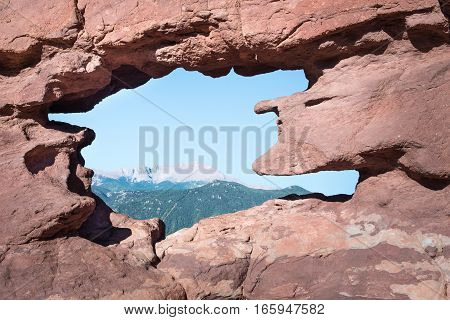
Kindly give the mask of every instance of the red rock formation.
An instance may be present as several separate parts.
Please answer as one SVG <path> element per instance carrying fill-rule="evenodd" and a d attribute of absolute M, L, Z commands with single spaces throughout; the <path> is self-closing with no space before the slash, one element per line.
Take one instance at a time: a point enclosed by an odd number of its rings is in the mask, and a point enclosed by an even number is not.
<path fill-rule="evenodd" d="M 449 267 L 449 118 L 449 44 L 448 1 L 369 0 L 359 1 L 263 1 L 168 1 L 160 2 L 109 0 L 36 0 L 31 7 L 27 1 L 13 0 L 0 5 L 0 270 L 1 298 L 184 298 L 185 291 L 189 298 L 235 297 L 256 298 L 447 298 Z M 85 112 L 103 98 L 123 88 L 133 88 L 153 78 L 164 76 L 179 66 L 214 76 L 226 75 L 231 68 L 244 76 L 280 69 L 304 69 L 311 83 L 308 92 L 258 104 L 256 112 L 274 111 L 279 117 L 280 142 L 254 163 L 255 170 L 262 174 L 297 174 L 327 170 L 358 169 L 362 178 L 353 199 L 337 203 L 325 198 L 274 201 L 248 211 L 207 220 L 158 244 L 161 260 L 158 270 L 150 266 L 155 262 L 153 244 L 160 236 L 160 227 L 116 217 L 90 191 L 91 170 L 84 168 L 80 150 L 94 140 L 94 133 L 88 129 L 48 121 L 48 112 Z M 126 239 L 120 227 L 133 235 Z"/>
<path fill-rule="evenodd" d="M 261 206 L 245 211 L 203 220 L 192 228 L 181 230 L 157 244 L 157 252 L 162 260 L 157 269 L 171 273 L 186 290 L 187 296 L 192 299 L 205 298 L 328 299 L 368 298 L 373 299 L 436 298 L 447 298 L 450 267 L 448 256 L 450 243 L 448 232 L 448 190 L 433 191 L 410 179 L 403 172 L 394 171 L 366 179 L 360 184 L 353 198 L 336 197 L 324 200 L 314 195 L 267 202 Z M 427 203 L 427 212 L 423 208 L 423 202 Z"/>

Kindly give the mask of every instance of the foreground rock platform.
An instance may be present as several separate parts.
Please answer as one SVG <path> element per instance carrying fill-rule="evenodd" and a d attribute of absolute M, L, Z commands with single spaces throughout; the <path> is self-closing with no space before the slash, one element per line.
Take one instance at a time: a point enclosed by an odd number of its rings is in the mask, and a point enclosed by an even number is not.
<path fill-rule="evenodd" d="M 26 0 L 13 0 L 0 4 L 0 280 L 0 299 L 81 298 L 85 299 L 130 298 L 150 299 L 189 298 L 315 298 L 448 299 L 450 216 L 449 178 L 450 170 L 450 98 L 449 1 L 437 0 L 412 1 L 404 0 L 322 1 L 302 0 L 224 1 L 36 0 L 31 7 Z M 291 175 L 331 170 L 357 170 L 361 177 L 353 197 L 276 200 L 246 211 L 206 220 L 155 245 L 163 236 L 163 225 L 157 220 L 138 222 L 115 214 L 91 192 L 92 170 L 85 168 L 81 150 L 94 141 L 95 133 L 90 129 L 48 120 L 49 113 L 87 112 L 104 98 L 125 88 L 134 88 L 181 67 L 218 78 L 231 71 L 247 76 L 278 70 L 304 69 L 310 83 L 308 91 L 260 103 L 254 108 L 257 113 L 273 112 L 278 116 L 279 142 L 253 164 L 258 174 Z"/>
<path fill-rule="evenodd" d="M 186 290 L 189 299 L 219 298 L 224 299 L 424 299 L 447 299 L 450 292 L 448 286 L 450 271 L 450 236 L 448 228 L 448 202 L 450 190 L 431 192 L 399 172 L 391 172 L 376 177 L 372 177 L 361 183 L 353 198 L 338 196 L 324 200 L 314 195 L 269 201 L 261 206 L 245 211 L 203 220 L 191 228 L 179 231 L 157 245 L 157 252 L 162 260 L 157 269 L 170 273 Z M 425 200 L 429 205 L 428 212 L 423 212 L 419 204 Z M 400 194 L 409 198 L 408 202 L 399 201 L 395 196 Z M 420 200 L 415 197 L 421 193 Z"/>

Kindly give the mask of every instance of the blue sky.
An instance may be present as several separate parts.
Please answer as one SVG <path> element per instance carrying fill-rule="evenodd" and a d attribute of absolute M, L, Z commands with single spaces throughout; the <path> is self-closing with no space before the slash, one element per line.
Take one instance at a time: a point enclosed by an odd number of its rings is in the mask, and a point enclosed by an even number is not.
<path fill-rule="evenodd" d="M 250 77 L 237 76 L 233 71 L 227 76 L 215 79 L 203 75 L 197 72 L 188 72 L 182 69 L 177 69 L 167 76 L 160 79 L 155 79 L 134 90 L 123 90 L 105 99 L 90 112 L 79 114 L 50 114 L 50 119 L 66 122 L 91 128 L 96 132 L 96 139 L 93 144 L 82 151 L 87 167 L 95 169 L 112 170 L 139 166 L 139 127 L 146 127 L 148 132 L 143 143 L 148 146 L 154 144 L 156 152 L 146 153 L 146 165 L 150 167 L 157 163 L 161 166 L 179 163 L 203 162 L 207 164 L 216 166 L 219 171 L 233 176 L 244 183 L 253 185 L 286 187 L 292 185 L 299 185 L 311 191 L 320 192 L 328 195 L 340 193 L 352 193 L 357 179 L 357 172 L 326 172 L 298 176 L 284 177 L 260 176 L 249 172 L 252 162 L 277 141 L 275 122 L 277 117 L 273 114 L 256 115 L 253 111 L 254 105 L 259 101 L 289 95 L 307 88 L 308 83 L 302 71 L 281 71 Z M 178 147 L 175 136 L 179 132 Z M 207 127 L 202 135 L 201 128 Z M 204 145 L 210 147 L 206 151 Z"/>

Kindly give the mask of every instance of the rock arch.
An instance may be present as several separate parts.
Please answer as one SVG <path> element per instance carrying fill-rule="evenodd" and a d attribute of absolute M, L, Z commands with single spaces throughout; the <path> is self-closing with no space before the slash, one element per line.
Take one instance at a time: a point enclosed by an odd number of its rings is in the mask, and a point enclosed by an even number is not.
<path fill-rule="evenodd" d="M 335 2 L 299 1 L 144 1 L 38 0 L 31 8 L 25 1 L 13 0 L 0 7 L 0 158 L 0 244 L 1 298 L 212 298 L 219 297 L 250 298 L 447 298 L 449 234 L 449 73 L 449 28 L 446 1 L 428 0 L 419 2 L 383 0 L 343 1 L 337 7 Z M 276 112 L 280 119 L 280 142 L 254 163 L 255 170 L 262 174 L 297 174 L 327 170 L 357 169 L 362 177 L 354 197 L 345 203 L 317 199 L 277 200 L 247 211 L 208 220 L 157 244 L 158 269 L 147 267 L 157 262 L 152 246 L 160 237 L 158 223 L 137 223 L 115 215 L 90 192 L 91 170 L 84 168 L 80 150 L 95 138 L 91 130 L 47 121 L 48 112 L 86 112 L 107 95 L 165 75 L 179 66 L 215 77 L 225 75 L 231 68 L 245 76 L 281 69 L 304 69 L 311 83 L 307 92 L 257 104 L 256 112 Z M 114 236 L 115 228 L 145 229 L 149 237 L 145 257 L 120 245 L 105 247 L 94 244 Z M 329 268 L 336 265 L 340 266 L 334 278 Z M 301 130 L 307 125 L 310 129 L 305 137 Z"/>

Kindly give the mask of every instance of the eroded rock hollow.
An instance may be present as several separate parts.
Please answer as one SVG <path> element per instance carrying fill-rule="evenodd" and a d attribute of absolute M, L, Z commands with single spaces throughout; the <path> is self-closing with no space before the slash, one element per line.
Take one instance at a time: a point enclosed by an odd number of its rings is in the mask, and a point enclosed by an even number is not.
<path fill-rule="evenodd" d="M 0 7 L 0 298 L 136 298 L 145 299 L 250 298 L 345 299 L 349 298 L 412 299 L 448 299 L 450 292 L 450 131 L 450 89 L 449 4 L 446 0 L 277 1 L 229 0 L 171 1 L 93 0 L 35 0 L 31 6 L 27 0 L 1 1 Z M 248 76 L 280 69 L 304 69 L 311 85 L 308 91 L 257 104 L 256 113 L 273 112 L 278 116 L 279 142 L 266 154 L 254 162 L 254 170 L 260 174 L 291 175 L 328 170 L 358 170 L 361 177 L 353 197 L 326 197 L 318 195 L 269 201 L 258 208 L 205 220 L 164 240 L 159 220 L 135 221 L 114 213 L 89 190 L 93 172 L 85 166 L 80 150 L 94 141 L 93 130 L 48 120 L 48 113 L 85 112 L 93 108 L 100 100 L 124 88 L 133 88 L 153 78 L 163 77 L 179 66 L 215 77 L 226 75 L 233 68 L 240 75 Z"/>

